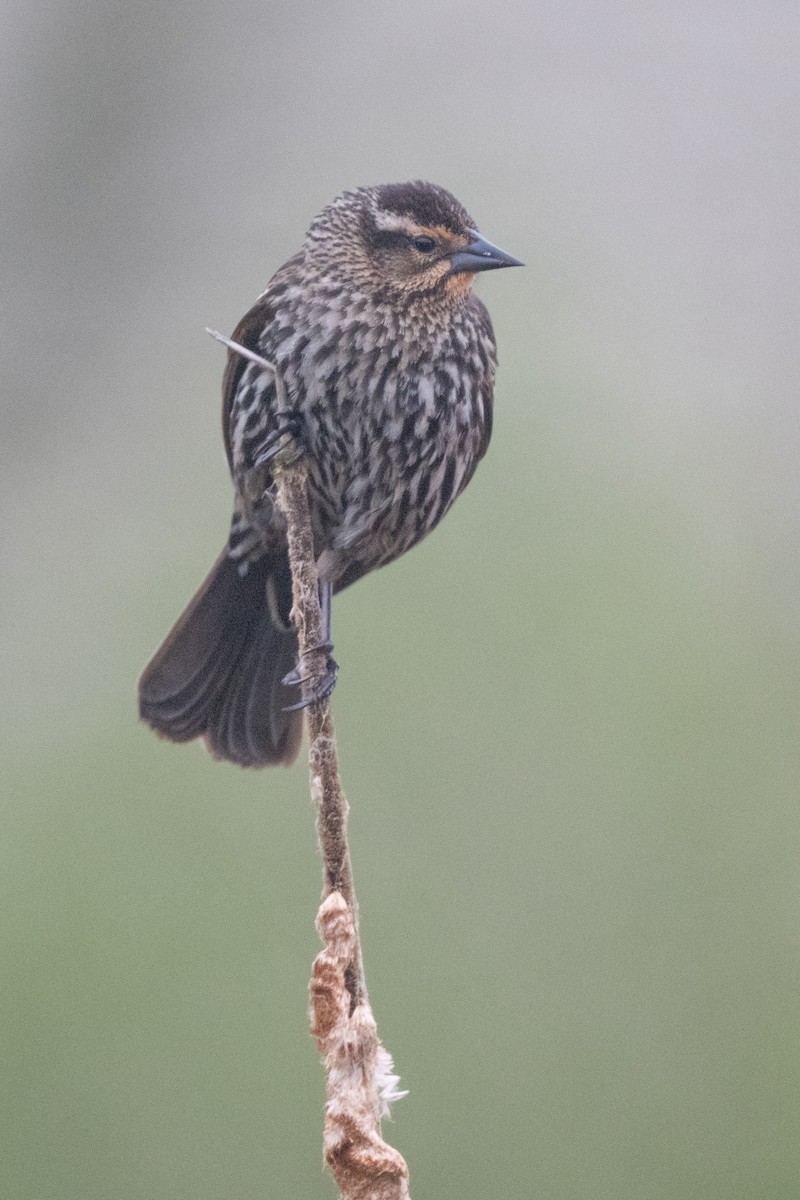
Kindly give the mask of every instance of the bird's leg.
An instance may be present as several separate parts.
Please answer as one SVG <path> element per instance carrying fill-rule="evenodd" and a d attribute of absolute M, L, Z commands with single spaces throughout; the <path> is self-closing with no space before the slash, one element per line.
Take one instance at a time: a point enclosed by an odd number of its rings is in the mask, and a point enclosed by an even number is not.
<path fill-rule="evenodd" d="M 282 682 L 287 686 L 305 685 L 311 680 L 315 680 L 313 688 L 307 689 L 303 687 L 303 698 L 296 704 L 286 707 L 284 711 L 294 711 L 328 698 L 334 689 L 338 671 L 338 665 L 332 657 L 333 644 L 331 638 L 332 602 L 333 584 L 327 580 L 320 580 L 318 586 L 322 625 L 323 640 L 320 644 L 306 648 L 306 654 L 324 650 L 326 654 L 326 663 L 324 672 L 320 675 L 314 674 L 301 674 L 301 663 L 284 677 Z"/>
<path fill-rule="evenodd" d="M 253 462 L 254 468 L 266 465 L 279 454 L 284 454 L 284 461 L 293 462 L 303 454 L 302 444 L 304 431 L 301 415 L 294 409 L 282 408 L 275 411 L 276 425 L 261 441 L 256 447 Z"/>

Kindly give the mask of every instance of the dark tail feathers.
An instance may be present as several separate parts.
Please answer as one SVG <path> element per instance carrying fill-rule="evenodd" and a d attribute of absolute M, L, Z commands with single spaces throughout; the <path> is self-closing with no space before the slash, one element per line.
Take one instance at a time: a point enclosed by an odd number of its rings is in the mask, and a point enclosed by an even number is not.
<path fill-rule="evenodd" d="M 249 767 L 291 762 L 297 755 L 302 733 L 302 712 L 286 712 L 284 708 L 299 699 L 299 690 L 282 685 L 281 679 L 296 665 L 297 645 L 295 633 L 276 626 L 271 617 L 267 597 L 268 585 L 274 602 L 283 598 L 282 609 L 290 606 L 291 582 L 285 555 L 268 555 L 251 564 L 243 577 L 225 551 L 143 673 L 139 682 L 140 715 L 157 733 L 178 743 L 202 736 L 213 756 Z"/>

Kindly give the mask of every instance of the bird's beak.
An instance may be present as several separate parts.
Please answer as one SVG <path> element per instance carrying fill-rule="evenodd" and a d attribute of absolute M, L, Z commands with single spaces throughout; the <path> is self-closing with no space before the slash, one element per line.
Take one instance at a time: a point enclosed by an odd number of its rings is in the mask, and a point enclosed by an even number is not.
<path fill-rule="evenodd" d="M 473 273 L 500 268 L 524 265 L 521 261 L 505 252 L 485 239 L 476 230 L 468 229 L 470 240 L 468 245 L 458 250 L 450 256 L 451 267 L 450 274 L 466 272 Z"/>

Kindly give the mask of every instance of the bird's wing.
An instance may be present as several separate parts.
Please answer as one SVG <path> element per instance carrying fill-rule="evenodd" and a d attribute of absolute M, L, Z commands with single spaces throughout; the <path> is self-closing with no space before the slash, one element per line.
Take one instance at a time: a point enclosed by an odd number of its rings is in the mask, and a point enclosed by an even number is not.
<path fill-rule="evenodd" d="M 303 256 L 302 252 L 288 261 L 275 275 L 255 304 L 238 323 L 231 336 L 232 341 L 269 359 L 270 355 L 269 338 L 269 329 L 277 309 Z M 229 467 L 233 472 L 233 449 L 231 441 L 231 417 L 237 392 L 244 372 L 250 364 L 246 358 L 230 349 L 222 383 L 222 418 L 223 438 Z"/>

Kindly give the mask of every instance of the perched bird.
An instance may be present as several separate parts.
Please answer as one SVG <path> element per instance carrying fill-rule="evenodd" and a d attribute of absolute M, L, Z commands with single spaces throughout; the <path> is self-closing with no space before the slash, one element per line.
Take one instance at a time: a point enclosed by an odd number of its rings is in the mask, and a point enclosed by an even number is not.
<path fill-rule="evenodd" d="M 297 753 L 303 724 L 296 661 L 298 644 L 290 621 L 291 587 L 284 522 L 275 504 L 269 463 L 288 433 L 305 453 L 323 615 L 329 639 L 332 594 L 404 553 L 434 528 L 469 481 L 491 438 L 496 349 L 489 313 L 471 289 L 474 273 L 521 264 L 478 234 L 475 223 L 451 193 L 430 183 L 415 182 L 363 188 L 342 194 L 313 221 L 300 252 L 279 269 L 260 298 L 235 329 L 231 340 L 274 363 L 285 385 L 286 402 L 279 403 L 274 376 L 231 349 L 223 380 L 223 435 L 235 489 L 234 512 L 228 542 L 213 569 L 140 678 L 140 715 L 156 732 L 178 743 L 202 736 L 214 756 L 248 767 L 291 762 Z M 329 656 L 328 670 L 315 695 L 327 695 L 335 681 L 336 665 Z"/>

